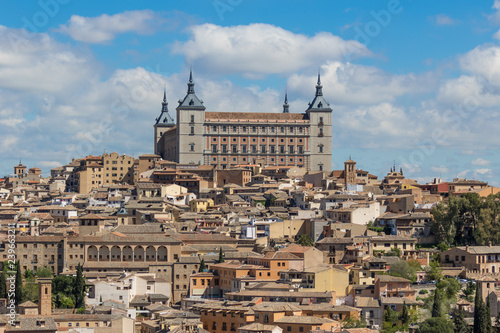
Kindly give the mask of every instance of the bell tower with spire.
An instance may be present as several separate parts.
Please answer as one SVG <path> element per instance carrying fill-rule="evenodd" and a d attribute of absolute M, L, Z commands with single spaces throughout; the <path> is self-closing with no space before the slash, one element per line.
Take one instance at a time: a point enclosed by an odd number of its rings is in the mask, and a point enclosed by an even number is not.
<path fill-rule="evenodd" d="M 306 115 L 310 122 L 310 144 L 309 148 L 310 152 L 310 169 L 320 171 L 332 171 L 332 110 L 323 96 L 320 73 L 318 71 L 318 77 L 315 96 L 306 111 Z"/>
<path fill-rule="evenodd" d="M 161 156 L 165 158 L 164 154 L 164 150 L 162 146 L 161 148 L 162 142 L 162 138 L 163 134 L 173 127 L 175 124 L 173 120 L 168 111 L 168 105 L 166 95 L 166 88 L 164 88 L 164 95 L 162 103 L 162 107 L 161 112 L 159 117 L 155 119 L 154 132 L 154 153 Z"/>
<path fill-rule="evenodd" d="M 205 164 L 203 152 L 204 152 L 204 142 L 203 137 L 204 133 L 205 111 L 205 107 L 202 100 L 197 97 L 195 93 L 192 70 L 190 70 L 187 93 L 183 99 L 179 100 L 179 104 L 176 109 L 177 121 L 177 138 L 178 146 L 176 162 L 183 164 Z"/>

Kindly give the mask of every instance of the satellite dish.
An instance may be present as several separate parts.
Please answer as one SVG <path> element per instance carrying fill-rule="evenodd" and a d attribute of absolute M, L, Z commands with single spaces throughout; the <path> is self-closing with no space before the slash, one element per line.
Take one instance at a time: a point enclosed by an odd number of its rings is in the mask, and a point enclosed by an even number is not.
<path fill-rule="evenodd" d="M 265 208 L 263 204 L 261 203 L 257 203 L 255 207 L 259 209 L 264 209 Z"/>

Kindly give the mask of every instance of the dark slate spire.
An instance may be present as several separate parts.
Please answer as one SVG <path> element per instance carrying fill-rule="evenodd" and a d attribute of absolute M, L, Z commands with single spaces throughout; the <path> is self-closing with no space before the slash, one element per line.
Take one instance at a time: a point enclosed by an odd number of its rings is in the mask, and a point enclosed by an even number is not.
<path fill-rule="evenodd" d="M 316 87 L 316 92 L 315 96 L 323 96 L 322 89 L 320 74 L 318 71 L 318 79 Z"/>
<path fill-rule="evenodd" d="M 324 99 L 323 95 L 321 81 L 320 74 L 318 71 L 318 77 L 315 96 L 313 100 L 309 105 L 307 111 L 314 110 L 331 111 L 333 110 L 329 107 L 329 103 Z"/>
<path fill-rule="evenodd" d="M 169 115 L 168 108 L 168 103 L 166 97 L 166 87 L 164 87 L 164 95 L 162 103 L 162 107 L 160 116 L 156 119 L 156 121 L 155 125 L 164 125 L 173 126 L 174 124 L 173 118 Z"/>
<path fill-rule="evenodd" d="M 194 84 L 192 74 L 192 70 L 190 70 L 190 75 L 189 77 L 187 95 L 181 100 L 179 100 L 179 104 L 178 108 L 197 109 L 206 109 L 203 105 L 203 101 L 198 98 L 195 93 L 194 88 Z"/>
<path fill-rule="evenodd" d="M 194 85 L 192 77 L 192 69 L 190 69 L 190 73 L 188 85 L 188 89 L 187 94 L 195 94 L 194 87 Z"/>
<path fill-rule="evenodd" d="M 283 106 L 283 113 L 289 113 L 289 106 L 287 96 L 287 91 L 285 94 L 285 100 Z"/>

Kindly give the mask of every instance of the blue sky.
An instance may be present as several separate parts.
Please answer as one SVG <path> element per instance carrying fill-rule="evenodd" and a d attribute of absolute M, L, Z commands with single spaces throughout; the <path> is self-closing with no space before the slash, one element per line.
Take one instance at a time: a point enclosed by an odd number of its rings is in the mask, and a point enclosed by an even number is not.
<path fill-rule="evenodd" d="M 29 167 L 38 166 L 47 174 L 51 168 L 86 155 L 115 151 L 135 156 L 152 151 L 152 125 L 160 110 L 163 86 L 167 88 L 169 106 L 173 117 L 177 100 L 184 96 L 189 68 L 193 68 L 197 94 L 203 99 L 208 110 L 279 112 L 287 88 L 292 112 L 303 112 L 314 93 L 317 71 L 321 70 L 325 96 L 334 111 L 334 139 L 333 160 L 337 169 L 351 155 L 360 167 L 382 177 L 394 163 L 405 170 L 405 176 L 424 182 L 438 176 L 448 181 L 456 177 L 482 179 L 499 186 L 496 175 L 500 167 L 499 145 L 500 103 L 500 1 L 449 1 L 294 1 L 224 0 L 202 1 L 99 1 L 41 0 L 37 2 L 4 2 L 0 17 L 0 175 L 9 174 L 20 159 Z"/>

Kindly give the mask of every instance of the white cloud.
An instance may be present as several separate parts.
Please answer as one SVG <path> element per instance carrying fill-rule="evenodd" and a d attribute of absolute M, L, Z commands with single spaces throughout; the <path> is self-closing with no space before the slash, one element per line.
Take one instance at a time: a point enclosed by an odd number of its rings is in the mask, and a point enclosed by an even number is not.
<path fill-rule="evenodd" d="M 383 102 L 392 102 L 397 97 L 406 94 L 414 94 L 433 89 L 436 84 L 436 79 L 431 73 L 417 76 L 413 74 L 401 75 L 394 75 L 374 67 L 334 61 L 325 64 L 321 66 L 321 79 L 325 96 L 329 102 L 337 104 L 367 104 L 371 105 Z M 313 73 L 308 75 L 292 74 L 288 80 L 287 85 L 292 93 L 303 94 L 302 96 L 308 98 L 314 96 L 314 84 L 316 81 L 316 77 Z"/>
<path fill-rule="evenodd" d="M 482 168 L 480 169 L 475 169 L 474 172 L 475 172 L 482 175 L 486 174 L 491 172 L 493 170 L 486 168 Z"/>
<path fill-rule="evenodd" d="M 53 168 L 61 166 L 61 163 L 58 161 L 41 161 L 37 164 L 42 168 Z"/>
<path fill-rule="evenodd" d="M 446 174 L 450 172 L 450 171 L 446 166 L 442 165 L 440 166 L 432 166 L 431 168 L 432 172 L 438 173 L 441 174 Z"/>
<path fill-rule="evenodd" d="M 478 166 L 487 166 L 492 164 L 492 162 L 491 161 L 480 158 L 478 158 L 470 163 L 473 165 Z"/>
<path fill-rule="evenodd" d="M 356 57 L 371 56 L 371 52 L 362 44 L 356 41 L 347 41 L 328 32 L 321 32 L 311 37 L 300 34 L 296 34 L 276 26 L 265 24 L 255 24 L 225 27 L 209 24 L 190 26 L 191 39 L 186 42 L 177 42 L 172 49 L 174 53 L 184 55 L 187 63 L 195 65 L 197 69 L 213 73 L 241 73 L 250 77 L 275 73 L 291 73 L 306 67 L 315 67 L 329 60 L 340 60 L 346 57 Z"/>
<path fill-rule="evenodd" d="M 104 43 L 114 39 L 116 35 L 129 32 L 133 32 L 141 35 L 154 33 L 156 27 L 162 20 L 161 16 L 150 10 L 137 10 L 133 11 L 128 11 L 112 15 L 103 14 L 97 17 L 85 17 L 74 14 L 66 25 L 61 25 L 57 31 L 68 35 L 75 40 L 90 43 Z"/>
<path fill-rule="evenodd" d="M 453 25 L 457 23 L 458 22 L 445 14 L 439 14 L 432 17 L 432 18 L 436 25 Z"/>

